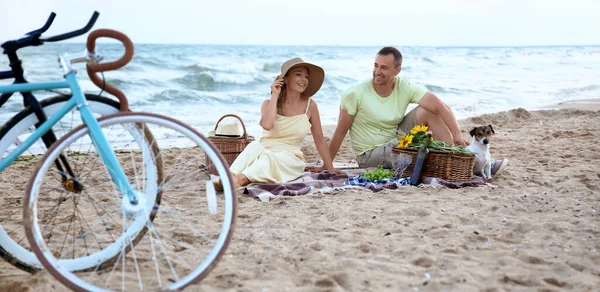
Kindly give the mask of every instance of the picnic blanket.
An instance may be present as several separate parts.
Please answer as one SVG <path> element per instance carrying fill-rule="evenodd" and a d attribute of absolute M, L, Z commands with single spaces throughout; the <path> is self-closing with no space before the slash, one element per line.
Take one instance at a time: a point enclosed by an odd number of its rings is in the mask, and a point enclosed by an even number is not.
<path fill-rule="evenodd" d="M 345 185 L 344 183 L 348 178 L 348 174 L 339 174 L 337 175 L 326 172 L 314 173 L 307 172 L 305 175 L 295 180 L 288 183 L 274 184 L 252 184 L 242 188 L 242 193 L 246 194 L 265 202 L 269 201 L 271 198 L 279 196 L 292 196 L 307 195 L 315 193 L 326 193 L 352 187 L 356 188 L 356 186 Z"/>
<path fill-rule="evenodd" d="M 377 192 L 387 189 L 395 189 L 410 186 L 409 178 L 398 178 L 372 182 L 362 176 L 366 169 L 353 169 L 337 175 L 326 172 L 314 173 L 306 172 L 305 175 L 289 183 L 275 184 L 252 184 L 240 189 L 243 194 L 247 194 L 262 201 L 267 202 L 272 198 L 280 196 L 291 196 L 308 195 L 316 193 L 328 193 L 349 188 L 359 188 L 366 189 Z M 486 185 L 485 181 L 481 178 L 474 176 L 473 180 L 465 182 L 449 182 L 439 178 L 423 177 L 423 184 L 441 185 L 446 187 L 455 189 L 465 187 L 472 187 Z"/>

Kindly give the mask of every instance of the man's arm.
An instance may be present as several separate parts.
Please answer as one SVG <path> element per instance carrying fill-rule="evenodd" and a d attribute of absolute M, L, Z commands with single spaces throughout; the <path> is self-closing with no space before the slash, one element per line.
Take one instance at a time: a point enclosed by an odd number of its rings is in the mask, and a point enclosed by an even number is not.
<path fill-rule="evenodd" d="M 331 156 L 332 161 L 338 152 L 342 142 L 344 138 L 351 126 L 354 120 L 354 116 L 350 115 L 346 110 L 340 107 L 340 112 L 337 125 L 333 136 L 329 144 L 329 149 Z"/>
<path fill-rule="evenodd" d="M 434 94 L 431 92 L 427 92 L 420 100 L 418 103 L 419 106 L 428 111 L 440 116 L 442 120 L 446 125 L 449 129 L 453 137 L 454 143 L 460 145 L 464 146 L 468 145 L 468 142 L 464 140 L 461 133 L 456 119 L 451 109 Z"/>

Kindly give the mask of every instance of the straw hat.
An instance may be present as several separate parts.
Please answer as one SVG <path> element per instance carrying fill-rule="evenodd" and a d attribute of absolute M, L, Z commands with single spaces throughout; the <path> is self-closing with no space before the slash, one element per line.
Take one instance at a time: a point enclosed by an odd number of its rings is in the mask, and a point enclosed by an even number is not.
<path fill-rule="evenodd" d="M 243 136 L 244 133 L 239 123 L 235 122 L 220 122 L 217 127 L 216 130 L 210 130 L 208 136 L 211 137 L 239 137 Z"/>
<path fill-rule="evenodd" d="M 316 65 L 309 63 L 305 62 L 300 58 L 294 58 L 289 60 L 282 64 L 280 76 L 283 77 L 291 69 L 297 67 L 306 67 L 309 72 L 309 80 L 308 85 L 304 93 L 308 97 L 312 96 L 319 90 L 323 83 L 324 79 L 324 70 L 320 67 Z"/>

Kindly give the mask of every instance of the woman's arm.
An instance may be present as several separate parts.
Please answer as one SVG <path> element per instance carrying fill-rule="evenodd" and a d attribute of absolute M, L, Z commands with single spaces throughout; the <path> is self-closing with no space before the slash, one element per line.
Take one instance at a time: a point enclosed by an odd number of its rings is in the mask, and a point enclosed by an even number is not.
<path fill-rule="evenodd" d="M 283 78 L 277 76 L 271 86 L 271 99 L 264 102 L 261 107 L 261 117 L 260 124 L 263 129 L 269 131 L 273 128 L 276 119 L 277 111 L 277 101 L 283 85 Z"/>
<path fill-rule="evenodd" d="M 312 125 L 311 130 L 315 145 L 317 150 L 323 161 L 323 166 L 315 168 L 309 168 L 309 170 L 314 171 L 327 170 L 331 173 L 339 174 L 343 172 L 334 168 L 333 165 L 333 160 L 332 160 L 328 145 L 323 134 L 318 107 L 316 102 L 311 98 L 309 108 L 309 121 Z"/>
<path fill-rule="evenodd" d="M 260 125 L 263 129 L 268 131 L 272 129 L 273 128 L 276 117 L 277 111 L 276 106 L 277 102 L 277 98 L 273 99 L 272 97 L 270 100 L 268 99 L 264 101 L 261 107 L 261 116 Z"/>

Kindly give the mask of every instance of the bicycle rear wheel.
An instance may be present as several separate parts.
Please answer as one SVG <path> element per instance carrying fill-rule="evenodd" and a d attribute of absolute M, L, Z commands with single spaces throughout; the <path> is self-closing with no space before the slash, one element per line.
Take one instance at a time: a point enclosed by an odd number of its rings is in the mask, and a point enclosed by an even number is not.
<path fill-rule="evenodd" d="M 3 209 L 0 213 L 0 256 L 17 268 L 30 272 L 34 272 L 43 268 L 41 264 L 32 251 L 26 238 L 22 222 L 22 199 L 25 194 L 26 185 L 30 177 L 23 175 L 23 169 L 32 169 L 47 149 L 46 145 L 40 139 L 24 153 L 10 166 L 3 172 L 0 178 L 0 183 L 11 187 L 0 190 Z M 0 127 L 0 157 L 6 156 L 35 131 L 35 125 L 39 121 L 31 107 L 26 107 Z M 112 99 L 92 94 L 85 94 L 89 108 L 96 118 L 119 112 L 119 103 Z M 58 122 L 52 129 L 55 135 L 59 138 L 81 124 L 79 112 L 75 108 Z M 39 101 L 47 117 L 54 115 L 73 95 L 66 94 L 49 98 Z"/>
<path fill-rule="evenodd" d="M 81 140 L 90 142 L 87 128 L 81 127 L 66 135 L 51 147 L 39 163 L 28 185 L 24 215 L 27 236 L 34 251 L 46 269 L 55 277 L 71 289 L 83 291 L 107 289 L 113 290 L 148 289 L 181 289 L 205 277 L 215 266 L 224 253 L 232 237 L 235 222 L 236 200 L 232 180 L 222 156 L 211 142 L 188 125 L 167 117 L 145 113 L 120 113 L 98 120 L 103 133 L 108 139 L 133 187 L 138 193 L 141 202 L 150 202 L 141 214 L 126 215 L 122 205 L 120 192 L 103 166 L 90 166 L 86 162 L 89 157 L 96 159 L 97 155 L 91 151 L 73 162 L 77 169 L 89 169 L 88 193 L 101 200 L 91 200 L 85 196 L 66 194 L 54 187 L 57 175 L 51 164 L 61 152 L 70 155 L 77 153 L 70 146 Z M 139 150 L 131 147 L 121 147 L 132 140 L 127 129 L 140 128 L 149 130 L 159 139 L 151 141 L 154 145 L 159 144 L 160 151 L 156 157 L 162 160 L 164 178 L 157 186 L 149 187 L 143 183 L 148 179 L 142 168 L 129 166 L 129 161 L 138 161 Z M 39 214 L 48 213 L 59 201 L 73 201 L 81 210 L 78 214 L 86 223 L 75 228 L 70 228 L 64 224 L 57 226 L 52 220 L 64 221 L 72 215 L 67 214 L 49 219 Z M 211 165 L 215 167 L 222 181 L 224 192 L 223 196 L 216 196 L 208 169 Z M 102 201 L 103 215 L 85 211 L 94 208 L 95 201 Z M 147 230 L 135 245 L 135 229 L 143 225 Z M 116 260 L 106 263 L 104 254 L 119 250 Z M 159 191 L 163 192 L 160 204 L 151 204 L 151 198 Z M 85 272 L 71 272 L 71 265 L 76 263 L 87 268 Z M 59 230 L 50 237 L 47 233 L 48 229 Z M 156 216 L 153 221 L 149 218 L 153 212 Z M 103 271 L 99 267 L 103 264 L 107 267 Z"/>

